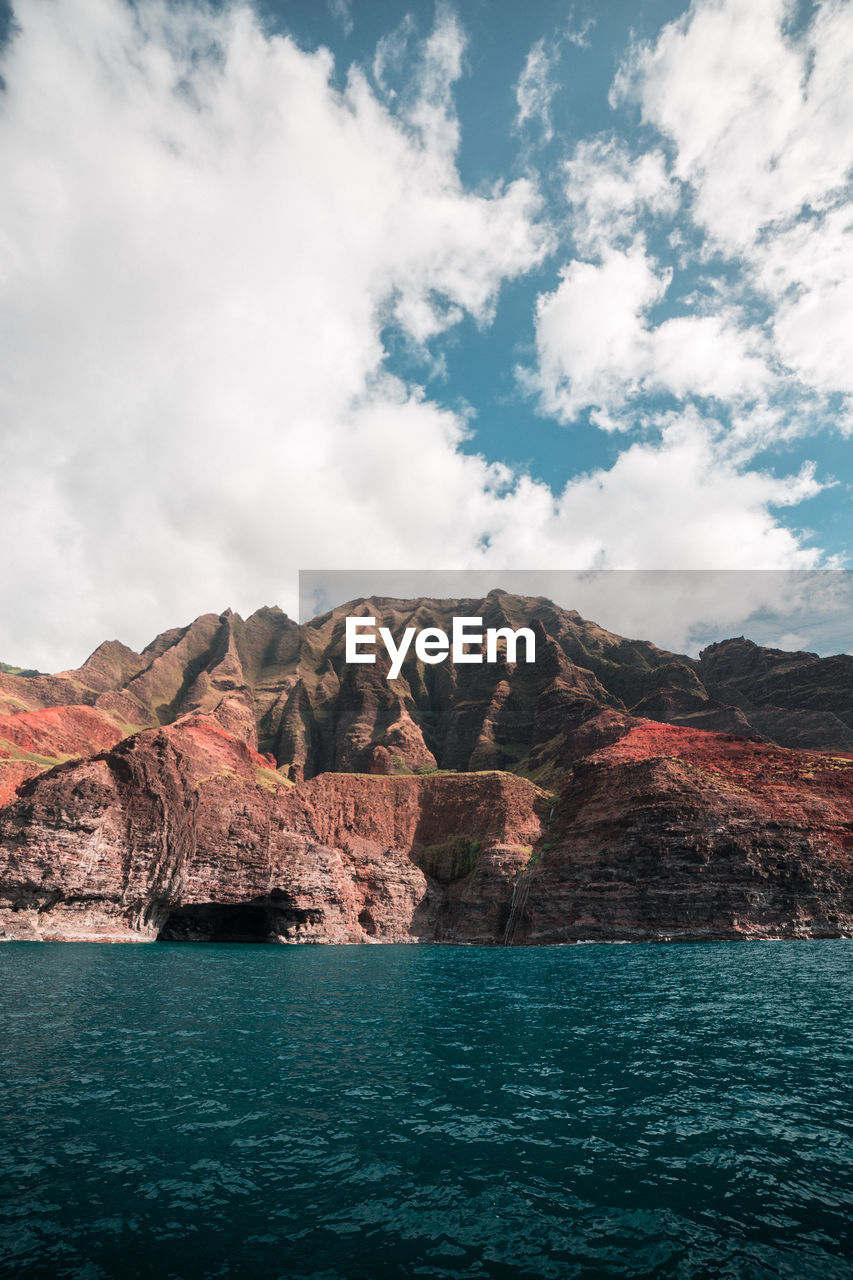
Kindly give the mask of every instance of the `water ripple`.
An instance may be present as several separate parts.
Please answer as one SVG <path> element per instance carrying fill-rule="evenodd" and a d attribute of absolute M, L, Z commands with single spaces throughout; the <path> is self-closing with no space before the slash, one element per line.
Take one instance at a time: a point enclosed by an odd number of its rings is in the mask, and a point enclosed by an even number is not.
<path fill-rule="evenodd" d="M 488 950 L 432 947 L 309 948 L 161 945 L 149 947 L 7 944 L 0 951 L 4 1037 L 0 1075 L 0 1270 L 4 1275 L 92 1280 L 282 1277 L 288 1280 L 363 1280 L 417 1276 L 449 1280 L 597 1280 L 601 1277 L 671 1277 L 675 1280 L 853 1280 L 853 948 L 848 942 Z"/>

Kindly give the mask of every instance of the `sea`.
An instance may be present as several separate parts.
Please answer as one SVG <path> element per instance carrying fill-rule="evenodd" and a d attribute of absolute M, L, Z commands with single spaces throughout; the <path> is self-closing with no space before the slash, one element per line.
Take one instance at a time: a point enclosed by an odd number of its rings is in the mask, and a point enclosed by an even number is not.
<path fill-rule="evenodd" d="M 92 945 L 7 943 L 0 948 L 0 1111 L 0 1274 L 6 1277 L 332 1280 L 650 1277 L 819 1280 L 853 1276 L 853 941 L 819 941 L 494 948 L 439 946 Z"/>

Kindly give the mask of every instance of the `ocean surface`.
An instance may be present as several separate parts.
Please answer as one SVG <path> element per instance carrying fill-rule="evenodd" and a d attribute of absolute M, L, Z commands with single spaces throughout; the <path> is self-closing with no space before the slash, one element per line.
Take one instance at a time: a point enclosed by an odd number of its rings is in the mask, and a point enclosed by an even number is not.
<path fill-rule="evenodd" d="M 131 945 L 7 944 L 0 946 L 0 1110 L 0 1275 L 13 1277 L 304 1278 L 466 1277 L 666 1277 L 831 1279 L 853 1275 L 853 941 L 489 949 L 414 946 L 306 947 L 176 944 Z"/>

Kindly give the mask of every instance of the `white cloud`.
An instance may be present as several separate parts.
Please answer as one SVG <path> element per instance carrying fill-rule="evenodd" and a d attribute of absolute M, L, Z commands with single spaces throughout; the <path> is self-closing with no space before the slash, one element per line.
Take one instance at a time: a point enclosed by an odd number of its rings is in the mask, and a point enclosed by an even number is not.
<path fill-rule="evenodd" d="M 664 298 L 672 276 L 648 256 L 639 240 L 626 250 L 604 249 L 600 263 L 573 261 L 563 269 L 557 290 L 538 299 L 536 321 L 537 371 L 524 377 L 528 387 L 538 393 L 544 411 L 568 423 L 587 407 L 599 410 L 599 425 L 633 425 L 634 419 L 613 417 L 632 403 L 638 395 L 663 391 L 680 399 L 703 397 L 729 401 L 758 396 L 771 379 L 762 354 L 762 335 L 739 326 L 735 314 L 689 315 L 671 318 L 656 326 L 648 322 L 648 312 Z"/>
<path fill-rule="evenodd" d="M 516 87 L 516 97 L 517 107 L 516 128 L 521 130 L 535 122 L 540 128 L 543 142 L 550 142 L 554 135 L 551 113 L 551 101 L 557 87 L 553 74 L 555 56 L 546 50 L 544 39 L 540 39 L 529 50 L 523 69 Z"/>
<path fill-rule="evenodd" d="M 841 355 L 848 345 L 853 287 L 853 193 L 850 186 L 853 158 L 853 8 L 843 0 L 828 0 L 815 6 L 809 23 L 792 35 L 795 6 L 787 0 L 707 0 L 693 4 L 685 16 L 667 27 L 655 42 L 635 49 L 616 81 L 614 103 L 628 97 L 639 102 L 644 120 L 659 129 L 674 146 L 674 173 L 693 190 L 693 215 L 715 246 L 740 262 L 756 286 L 767 293 L 779 359 L 817 391 L 853 392 L 850 362 Z"/>
<path fill-rule="evenodd" d="M 568 423 L 587 407 L 595 410 L 595 419 L 603 428 L 635 426 L 637 397 L 663 392 L 683 401 L 696 397 L 738 401 L 759 396 L 772 383 L 764 335 L 742 322 L 736 308 L 715 296 L 708 300 L 701 295 L 685 313 L 653 324 L 649 313 L 667 297 L 674 272 L 648 256 L 644 236 L 655 218 L 666 226 L 680 208 L 680 185 L 671 178 L 663 151 L 651 150 L 634 157 L 617 137 L 598 137 L 580 142 L 565 167 L 574 242 L 581 257 L 564 266 L 557 289 L 538 298 L 536 322 L 537 370 L 521 378 L 539 396 L 542 410 Z"/>
<path fill-rule="evenodd" d="M 569 482 L 561 495 L 531 523 L 526 545 L 530 563 L 556 563 L 560 547 L 573 547 L 573 568 L 663 569 L 812 568 L 819 562 L 819 552 L 802 548 L 797 535 L 776 523 L 770 508 L 795 505 L 821 490 L 808 465 L 799 474 L 781 479 L 761 471 L 742 471 L 728 453 L 725 432 L 690 409 L 666 419 L 659 442 L 636 442 L 621 453 L 611 469 L 600 468 Z M 491 552 L 495 564 L 511 554 L 506 533 L 494 537 Z M 525 537 L 514 527 L 512 537 Z"/>
<path fill-rule="evenodd" d="M 459 143 L 459 124 L 455 113 L 452 95 L 453 86 L 462 74 L 462 65 L 466 44 L 465 36 L 453 12 L 444 6 L 439 6 L 440 19 L 423 46 L 421 64 L 414 82 L 417 92 L 408 114 L 409 120 L 420 132 L 427 146 L 427 153 L 434 152 L 438 161 L 455 156 Z"/>
<path fill-rule="evenodd" d="M 617 91 L 636 93 L 645 119 L 660 129 L 676 145 L 675 173 L 696 187 L 696 216 L 728 250 L 748 249 L 762 228 L 799 214 L 804 206 L 823 210 L 845 189 L 853 159 L 849 122 L 853 114 L 853 17 L 848 3 L 830 2 L 817 6 L 811 25 L 798 37 L 789 36 L 787 27 L 795 6 L 788 0 L 706 0 L 691 7 L 685 17 L 667 27 L 654 45 L 639 48 L 619 79 Z"/>
<path fill-rule="evenodd" d="M 341 27 L 345 35 L 349 36 L 352 32 L 354 28 L 350 0 L 327 0 L 327 4 L 330 12 Z"/>
<path fill-rule="evenodd" d="M 375 50 L 371 68 L 374 81 L 382 96 L 389 101 L 393 101 L 398 95 L 391 81 L 400 78 L 410 57 L 410 50 L 415 38 L 415 22 L 412 14 L 408 13 L 394 29 L 383 36 L 378 42 Z"/>
<path fill-rule="evenodd" d="M 578 21 L 577 26 L 571 25 L 574 17 L 574 12 L 570 10 L 569 23 L 564 33 L 565 38 L 568 42 L 580 48 L 587 48 L 590 43 L 590 35 L 596 24 L 595 19 L 589 16 Z"/>
<path fill-rule="evenodd" d="M 568 179 L 566 195 L 573 212 L 573 233 L 579 252 L 586 256 L 596 255 L 621 241 L 635 238 L 640 221 L 652 216 L 673 216 L 681 202 L 678 186 L 668 175 L 662 151 L 648 151 L 633 159 L 626 145 L 617 138 L 600 137 L 579 142 L 572 157 L 566 164 Z"/>
<path fill-rule="evenodd" d="M 453 86 L 462 74 L 466 37 L 454 13 L 446 4 L 438 3 L 436 27 L 424 41 L 418 40 L 418 26 L 412 14 L 408 12 L 396 28 L 381 38 L 374 53 L 371 70 L 374 82 L 385 102 L 395 107 L 396 114 L 419 133 L 424 144 L 423 161 L 429 164 L 433 158 L 442 167 L 456 154 L 459 143 L 459 127 L 453 100 Z"/>
<path fill-rule="evenodd" d="M 595 25 L 595 19 L 588 17 L 573 24 L 574 14 L 570 11 L 567 26 L 553 32 L 550 38 L 541 37 L 529 48 L 515 91 L 517 108 L 515 131 L 529 137 L 534 127 L 538 132 L 538 143 L 545 145 L 554 139 L 554 126 L 552 112 L 552 101 L 560 86 L 557 76 L 557 68 L 563 54 L 564 42 L 585 49 L 589 44 L 589 35 Z"/>
<path fill-rule="evenodd" d="M 648 333 L 651 371 L 645 376 L 651 387 L 658 385 L 680 399 L 696 396 L 729 401 L 758 396 L 769 384 L 771 376 L 763 357 L 764 342 L 759 332 L 740 326 L 736 315 L 721 311 L 709 316 L 687 315 L 666 320 Z"/>
<path fill-rule="evenodd" d="M 539 261 L 545 242 L 533 188 L 522 180 L 488 197 L 465 192 L 454 167 L 449 87 L 459 68 L 461 38 L 455 22 L 435 30 L 422 54 L 422 91 L 402 122 L 388 113 L 356 72 L 341 95 L 330 86 L 330 55 L 307 55 L 286 39 L 265 37 L 245 8 L 219 15 L 146 3 L 135 11 L 112 0 L 69 0 L 61 5 L 31 5 L 20 14 L 22 31 L 6 52 L 0 139 L 4 181 L 0 195 L 0 315 L 4 344 L 1 451 L 5 494 L 0 516 L 6 546 L 23 537 L 27 556 L 3 558 L 3 598 L 17 603 L 3 615 L 2 651 L 19 653 L 29 632 L 28 662 L 79 661 L 79 648 L 121 627 L 136 642 L 193 611 L 280 599 L 300 561 L 409 556 L 416 546 L 438 546 L 451 517 L 435 510 L 414 524 L 410 476 L 426 475 L 464 511 L 488 502 L 496 472 L 458 449 L 464 425 L 382 374 L 381 326 L 393 316 L 416 342 L 438 333 L 466 313 L 485 323 L 500 284 Z M 476 540 L 474 514 L 459 522 L 458 544 Z"/>
<path fill-rule="evenodd" d="M 600 265 L 573 260 L 562 272 L 560 284 L 554 292 L 538 297 L 535 335 L 540 365 L 532 384 L 539 388 L 545 411 L 568 422 L 586 406 L 603 408 L 621 401 L 639 378 L 644 329 L 643 312 L 664 296 L 669 278 L 657 274 L 639 243 L 626 252 L 608 251 Z"/>
<path fill-rule="evenodd" d="M 567 164 L 567 196 L 576 251 L 582 259 L 564 265 L 558 287 L 539 299 L 536 331 L 538 366 L 526 383 L 539 393 L 542 409 L 568 422 L 589 407 L 600 425 L 627 427 L 646 419 L 642 398 L 660 391 L 684 402 L 712 398 L 723 404 L 744 452 L 815 428 L 833 391 L 853 397 L 853 374 L 847 354 L 853 302 L 853 133 L 853 8 L 827 0 L 797 29 L 794 4 L 781 0 L 697 0 L 681 18 L 665 27 L 654 41 L 632 49 L 613 85 L 611 104 L 638 103 L 646 126 L 654 126 L 668 143 L 634 155 L 616 136 L 583 140 Z M 644 243 L 667 228 L 671 260 L 658 263 L 645 253 Z M 702 264 L 705 278 L 685 296 L 678 272 Z M 843 409 L 832 418 L 844 430 L 852 415 Z"/>
<path fill-rule="evenodd" d="M 756 281 L 774 301 L 773 333 L 780 358 L 808 384 L 823 392 L 840 391 L 853 396 L 853 362 L 849 355 L 849 335 L 853 318 L 853 202 L 826 213 L 817 228 L 810 218 L 763 240 L 751 254 Z"/>

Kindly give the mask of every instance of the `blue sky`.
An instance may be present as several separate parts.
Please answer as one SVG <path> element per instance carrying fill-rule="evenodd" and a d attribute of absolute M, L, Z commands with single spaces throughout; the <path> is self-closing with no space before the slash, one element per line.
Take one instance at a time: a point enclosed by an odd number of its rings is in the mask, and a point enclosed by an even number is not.
<path fill-rule="evenodd" d="M 0 241 L 0 452 L 3 543 L 21 550 L 4 561 L 0 657 L 47 667 L 76 663 L 106 634 L 136 644 L 205 610 L 278 603 L 295 614 L 297 569 L 772 569 L 755 610 L 775 607 L 772 585 L 788 571 L 849 567 L 853 277 L 853 12 L 849 4 L 743 0 L 586 4 L 492 0 L 410 5 L 383 0 L 205 5 L 157 0 L 19 0 L 2 50 Z"/>

